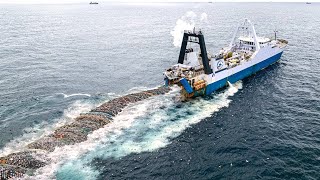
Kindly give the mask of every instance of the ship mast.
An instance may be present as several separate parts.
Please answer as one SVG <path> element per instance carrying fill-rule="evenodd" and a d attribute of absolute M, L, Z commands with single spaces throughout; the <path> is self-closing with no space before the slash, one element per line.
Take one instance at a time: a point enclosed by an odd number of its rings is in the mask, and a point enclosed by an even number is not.
<path fill-rule="evenodd" d="M 239 31 L 240 30 L 247 31 L 249 35 L 253 37 L 256 49 L 256 51 L 260 50 L 260 46 L 258 41 L 257 38 L 256 32 L 254 26 L 251 22 L 250 20 L 246 19 L 245 20 L 242 24 L 241 22 L 236 29 L 236 30 L 233 35 L 232 39 L 230 43 L 229 48 L 232 48 L 235 44 L 236 37 Z"/>
<path fill-rule="evenodd" d="M 186 48 L 188 43 L 195 43 L 199 45 L 200 47 L 202 63 L 203 65 L 205 74 L 211 74 L 212 72 L 212 70 L 209 64 L 205 42 L 204 37 L 201 31 L 195 31 L 195 29 L 192 31 L 184 31 L 183 38 L 182 42 L 179 56 L 178 63 L 183 64 L 186 52 Z"/>

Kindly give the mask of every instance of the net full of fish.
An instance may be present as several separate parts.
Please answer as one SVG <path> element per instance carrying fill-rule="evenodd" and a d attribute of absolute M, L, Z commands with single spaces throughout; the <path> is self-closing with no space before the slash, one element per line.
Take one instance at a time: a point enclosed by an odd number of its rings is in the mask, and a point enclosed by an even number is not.
<path fill-rule="evenodd" d="M 114 116 L 121 112 L 125 107 L 132 103 L 138 102 L 153 96 L 164 94 L 169 92 L 171 88 L 165 87 L 160 87 L 155 89 L 129 94 L 109 101 L 97 107 L 89 112 L 79 116 L 70 124 L 65 125 L 55 130 L 53 133 L 27 145 L 27 150 L 16 152 L 0 158 L 0 179 L 20 178 L 25 174 L 32 175 L 34 171 L 46 165 L 51 160 L 46 157 L 44 152 L 50 152 L 54 151 L 56 147 L 59 147 L 76 144 L 87 140 L 87 136 L 94 131 L 105 126 L 111 122 Z"/>

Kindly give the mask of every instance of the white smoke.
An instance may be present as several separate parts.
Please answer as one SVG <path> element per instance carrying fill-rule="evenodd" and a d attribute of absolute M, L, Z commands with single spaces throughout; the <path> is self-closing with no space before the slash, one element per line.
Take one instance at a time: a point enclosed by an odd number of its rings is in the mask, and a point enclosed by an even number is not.
<path fill-rule="evenodd" d="M 193 30 L 197 24 L 197 22 L 204 22 L 207 23 L 207 15 L 206 13 L 202 13 L 200 16 L 200 20 L 198 21 L 197 18 L 197 14 L 192 11 L 188 11 L 187 13 L 177 20 L 176 25 L 172 31 L 170 33 L 173 37 L 173 45 L 176 47 L 180 47 L 181 45 L 184 30 Z"/>
<path fill-rule="evenodd" d="M 207 24 L 208 20 L 207 17 L 208 19 L 208 15 L 206 13 L 202 13 L 200 19 L 201 22 L 206 22 Z"/>

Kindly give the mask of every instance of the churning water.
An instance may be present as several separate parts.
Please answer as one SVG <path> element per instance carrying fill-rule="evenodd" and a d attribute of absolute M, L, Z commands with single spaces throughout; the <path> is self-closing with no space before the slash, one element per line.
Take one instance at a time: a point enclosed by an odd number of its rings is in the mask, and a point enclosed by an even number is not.
<path fill-rule="evenodd" d="M 112 123 L 92 133 L 86 141 L 75 145 L 58 148 L 48 155 L 52 160 L 48 165 L 40 169 L 26 179 L 227 179 L 320 179 L 320 78 L 319 41 L 320 17 L 319 4 L 288 3 L 173 3 L 171 4 L 100 4 L 94 7 L 84 4 L 62 5 L 0 5 L 0 70 L 0 152 L 1 156 L 23 149 L 25 145 L 52 132 L 56 128 L 71 121 L 75 117 L 108 100 L 130 92 L 154 87 L 162 84 L 162 73 L 164 69 L 177 62 L 179 49 L 179 31 L 195 26 L 200 27 L 204 33 L 208 51 L 215 52 L 227 45 L 238 22 L 248 18 L 255 23 L 258 34 L 273 37 L 273 30 L 277 29 L 279 37 L 289 40 L 289 44 L 280 61 L 255 75 L 204 98 L 198 98 L 184 104 L 174 101 L 179 91 L 175 89 L 168 94 L 154 97 L 130 106 L 117 116 Z"/>

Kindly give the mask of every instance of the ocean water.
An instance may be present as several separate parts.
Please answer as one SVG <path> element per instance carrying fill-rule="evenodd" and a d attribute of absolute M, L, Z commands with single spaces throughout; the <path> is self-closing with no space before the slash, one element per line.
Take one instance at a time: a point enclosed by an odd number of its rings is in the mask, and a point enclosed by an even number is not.
<path fill-rule="evenodd" d="M 258 73 L 204 98 L 197 98 L 186 103 L 178 103 L 174 100 L 178 93 L 177 88 L 165 95 L 151 98 L 129 107 L 116 117 L 113 123 L 91 134 L 86 142 L 60 148 L 48 155 L 52 160 L 49 165 L 40 169 L 26 179 L 320 179 L 320 62 L 319 58 L 320 46 L 320 4 L 290 3 L 203 3 L 113 4 L 101 3 L 97 5 L 80 4 L 58 5 L 0 5 L 0 156 L 23 149 L 25 145 L 51 132 L 56 128 L 70 121 L 79 114 L 115 97 L 134 91 L 156 87 L 163 83 L 162 71 L 177 62 L 179 50 L 179 38 L 176 33 L 182 28 L 187 28 L 194 25 L 201 28 L 205 36 L 208 51 L 215 52 L 228 44 L 239 21 L 249 17 L 254 23 L 258 34 L 273 37 L 273 30 L 278 30 L 278 37 L 289 40 L 289 44 L 279 62 Z"/>

